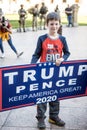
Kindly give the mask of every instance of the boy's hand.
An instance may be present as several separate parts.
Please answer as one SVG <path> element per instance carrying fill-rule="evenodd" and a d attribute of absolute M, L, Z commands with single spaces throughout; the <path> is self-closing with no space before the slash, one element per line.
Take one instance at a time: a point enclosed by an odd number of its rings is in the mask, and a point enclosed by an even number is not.
<path fill-rule="evenodd" d="M 57 59 L 55 63 L 56 63 L 56 66 L 58 66 L 62 63 L 64 59 L 62 58 L 58 58 L 60 59 Z"/>

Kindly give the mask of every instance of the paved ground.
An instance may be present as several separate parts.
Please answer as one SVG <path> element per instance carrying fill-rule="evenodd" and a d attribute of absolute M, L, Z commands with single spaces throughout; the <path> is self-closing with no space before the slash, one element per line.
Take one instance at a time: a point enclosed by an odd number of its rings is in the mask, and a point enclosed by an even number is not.
<path fill-rule="evenodd" d="M 46 122 L 47 127 L 46 130 L 87 130 L 87 97 L 82 97 L 78 98 L 63 100 L 60 103 L 60 116 L 66 123 L 65 127 L 63 128 L 53 125 L 48 124 L 49 109 L 47 110 L 46 115 L 47 115 Z M 14 31 L 12 37 L 14 44 L 19 52 L 21 51 L 25 51 L 24 52 L 23 56 L 18 59 L 17 58 L 16 56 L 9 47 L 7 43 L 5 42 L 4 41 L 5 57 L 4 59 L 0 59 L 0 67 L 5 66 L 9 66 L 25 64 L 29 63 L 32 55 L 34 51 L 36 44 L 37 39 L 39 35 L 43 34 L 47 31 L 46 30 L 44 31 L 39 31 L 35 32 L 29 31 L 25 33 L 19 33 Z M 0 112 L 0 130 L 38 130 L 37 127 L 37 120 L 35 119 L 36 111 L 36 106 L 31 106 L 29 107 L 25 107 L 17 109 L 10 110 L 8 111 Z M 63 33 L 66 37 L 68 42 L 71 54 L 69 60 L 83 59 L 87 59 L 87 26 L 85 27 L 81 27 L 71 28 L 63 27 Z M 1 56 L 1 52 L 0 54 Z"/>

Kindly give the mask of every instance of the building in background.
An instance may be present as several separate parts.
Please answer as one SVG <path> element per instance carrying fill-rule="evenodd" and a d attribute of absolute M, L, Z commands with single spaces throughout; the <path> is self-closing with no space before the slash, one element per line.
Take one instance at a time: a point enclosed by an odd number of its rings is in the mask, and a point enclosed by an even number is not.
<path fill-rule="evenodd" d="M 1 7 L 5 14 L 7 14 L 5 13 L 10 14 L 17 13 L 20 6 L 20 4 L 24 4 L 26 10 L 32 6 L 36 4 L 42 4 L 40 3 L 45 2 L 46 6 L 48 6 L 49 10 L 49 11 L 53 11 L 56 5 L 58 4 L 60 9 L 63 14 L 64 12 L 64 10 L 67 5 L 68 4 L 73 5 L 71 4 L 75 4 L 75 3 L 79 5 L 80 9 L 79 7 L 79 11 L 78 14 L 81 15 L 86 15 L 87 17 L 87 0 L 0 0 L 0 9 Z"/>

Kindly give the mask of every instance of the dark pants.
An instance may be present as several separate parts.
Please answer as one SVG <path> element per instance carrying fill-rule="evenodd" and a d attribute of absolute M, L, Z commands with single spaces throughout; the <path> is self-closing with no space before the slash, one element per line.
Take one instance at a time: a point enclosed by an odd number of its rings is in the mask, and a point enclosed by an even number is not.
<path fill-rule="evenodd" d="M 58 117 L 59 111 L 59 101 L 57 100 L 53 102 L 49 102 L 49 118 L 54 118 Z M 44 120 L 45 116 L 46 118 L 45 113 L 47 109 L 47 103 L 45 103 L 37 105 L 37 114 L 36 118 L 38 119 L 43 118 Z"/>
<path fill-rule="evenodd" d="M 72 15 L 68 15 L 67 18 L 68 22 L 68 26 L 71 26 L 69 25 L 73 26 L 72 19 Z"/>

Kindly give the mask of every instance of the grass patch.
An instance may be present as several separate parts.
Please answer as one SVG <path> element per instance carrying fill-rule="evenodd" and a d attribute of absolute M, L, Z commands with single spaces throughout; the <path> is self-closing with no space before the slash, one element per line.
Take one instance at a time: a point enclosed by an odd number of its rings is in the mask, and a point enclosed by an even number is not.
<path fill-rule="evenodd" d="M 10 20 L 10 22 L 12 26 L 13 29 L 17 29 L 19 27 L 18 20 Z M 32 25 L 32 21 L 26 20 L 26 28 L 29 27 L 33 26 Z M 81 26 L 87 26 L 87 23 L 83 23 L 79 22 L 78 25 Z M 67 24 L 67 22 L 62 22 L 62 24 Z"/>
<path fill-rule="evenodd" d="M 12 26 L 13 29 L 15 29 L 19 27 L 19 23 L 18 20 L 10 20 L 10 22 Z M 25 23 L 26 27 L 31 27 L 32 26 L 32 22 L 28 20 L 26 20 L 26 25 Z"/>
<path fill-rule="evenodd" d="M 19 27 L 19 25 L 18 21 L 19 17 L 18 14 L 6 14 L 6 18 L 9 19 L 12 25 L 13 30 L 14 29 Z M 81 26 L 87 26 L 87 16 L 78 16 L 78 25 Z M 32 15 L 28 14 L 26 21 L 26 27 L 31 27 L 32 25 Z M 65 15 L 63 15 L 61 19 L 62 19 L 62 24 L 67 24 L 67 19 Z M 39 18 L 38 19 L 39 21 Z M 39 23 L 38 24 L 39 26 Z"/>

